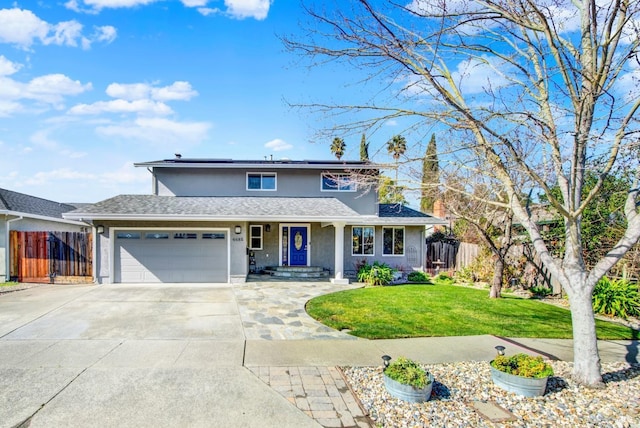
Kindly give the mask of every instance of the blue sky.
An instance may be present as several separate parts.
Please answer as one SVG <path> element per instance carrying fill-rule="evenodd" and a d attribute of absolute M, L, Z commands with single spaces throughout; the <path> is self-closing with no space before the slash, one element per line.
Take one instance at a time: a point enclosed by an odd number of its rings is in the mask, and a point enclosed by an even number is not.
<path fill-rule="evenodd" d="M 132 163 L 173 157 L 175 152 L 187 157 L 259 159 L 266 157 L 298 159 L 332 159 L 328 142 L 313 142 L 314 133 L 325 125 L 318 116 L 290 108 L 284 100 L 295 103 L 339 96 L 343 89 L 332 69 L 310 70 L 300 63 L 300 58 L 286 52 L 278 36 L 296 34 L 304 14 L 297 0 L 62 0 L 58 1 L 0 1 L 0 187 L 41 197 L 66 202 L 94 202 L 119 194 L 151 192 L 150 174 L 143 168 L 134 168 Z M 346 159 L 359 159 L 359 138 L 348 139 Z"/>

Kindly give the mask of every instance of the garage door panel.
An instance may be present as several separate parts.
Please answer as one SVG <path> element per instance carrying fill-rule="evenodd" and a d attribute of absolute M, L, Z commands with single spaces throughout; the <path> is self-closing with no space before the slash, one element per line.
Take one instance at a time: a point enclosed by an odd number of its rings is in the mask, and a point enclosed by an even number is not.
<path fill-rule="evenodd" d="M 116 237 L 115 252 L 115 282 L 150 283 L 167 282 L 171 283 L 180 282 L 228 282 L 228 256 L 227 233 L 215 232 L 225 239 L 201 239 L 202 234 L 197 234 L 198 239 L 172 239 L 176 232 L 169 232 L 169 239 L 145 239 L 148 235 L 167 233 L 160 231 L 139 233 L 140 239 L 120 239 Z"/>

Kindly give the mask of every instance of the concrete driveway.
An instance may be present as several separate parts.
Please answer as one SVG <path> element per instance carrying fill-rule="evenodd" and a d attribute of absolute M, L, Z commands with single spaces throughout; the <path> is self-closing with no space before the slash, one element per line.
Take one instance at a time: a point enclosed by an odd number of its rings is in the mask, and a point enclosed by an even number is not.
<path fill-rule="evenodd" d="M 112 426 L 124 427 L 159 426 L 295 427 L 318 426 L 314 421 L 265 384 L 243 366 L 245 337 L 239 310 L 232 287 L 225 285 L 172 285 L 44 286 L 0 296 L 0 427 L 29 426 L 33 427 Z"/>

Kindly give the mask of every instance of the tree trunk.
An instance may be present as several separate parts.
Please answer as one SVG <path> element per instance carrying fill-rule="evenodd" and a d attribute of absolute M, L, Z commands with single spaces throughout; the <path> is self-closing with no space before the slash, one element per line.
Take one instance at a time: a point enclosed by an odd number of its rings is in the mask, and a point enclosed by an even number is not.
<path fill-rule="evenodd" d="M 501 298 L 501 291 L 504 272 L 504 261 L 501 257 L 497 257 L 494 266 L 494 274 L 490 291 L 490 298 Z"/>
<path fill-rule="evenodd" d="M 574 356 L 573 378 L 577 382 L 586 386 L 597 388 L 604 386 L 601 374 L 601 368 L 597 340 L 595 320 L 592 303 L 592 290 L 584 284 L 584 280 L 579 273 L 568 277 L 573 286 L 569 288 L 564 287 L 568 294 L 571 312 L 573 330 Z"/>

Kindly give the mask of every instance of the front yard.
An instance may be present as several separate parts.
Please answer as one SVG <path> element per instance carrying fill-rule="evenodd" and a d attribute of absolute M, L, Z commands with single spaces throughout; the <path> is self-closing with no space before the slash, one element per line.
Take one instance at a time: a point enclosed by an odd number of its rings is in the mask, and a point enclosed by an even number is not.
<path fill-rule="evenodd" d="M 340 292 L 315 298 L 309 301 L 306 306 L 309 315 L 326 325 L 339 330 L 345 329 L 355 336 L 371 339 L 442 336 L 492 335 L 509 337 L 548 338 L 572 338 L 571 316 L 568 310 L 534 300 L 507 295 L 500 299 L 489 299 L 487 291 L 467 287 L 437 284 L 433 285 L 411 285 L 364 288 Z M 638 332 L 630 328 L 611 322 L 596 320 L 598 339 L 637 339 Z"/>

